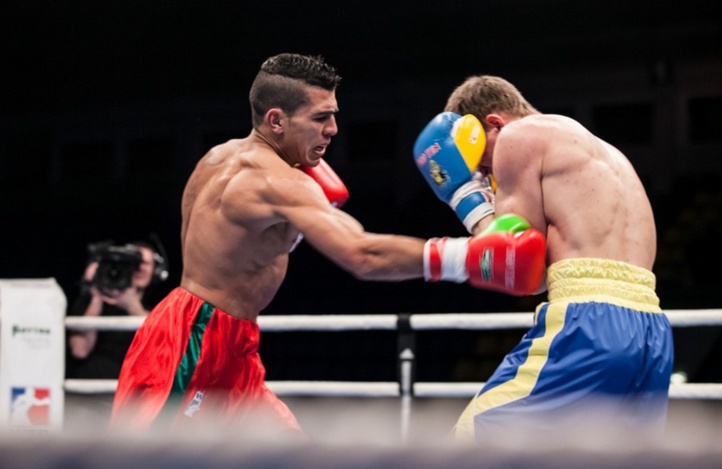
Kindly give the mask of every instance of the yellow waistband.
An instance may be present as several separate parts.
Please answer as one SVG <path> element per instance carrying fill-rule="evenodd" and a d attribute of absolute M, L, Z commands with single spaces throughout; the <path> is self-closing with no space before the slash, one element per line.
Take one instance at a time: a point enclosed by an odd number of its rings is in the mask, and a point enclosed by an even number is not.
<path fill-rule="evenodd" d="M 551 265 L 547 270 L 548 297 L 550 302 L 583 302 L 596 301 L 605 302 L 648 312 L 660 312 L 659 299 L 655 292 L 656 279 L 653 273 L 646 269 L 622 262 L 610 260 L 593 258 L 576 258 L 562 260 Z"/>

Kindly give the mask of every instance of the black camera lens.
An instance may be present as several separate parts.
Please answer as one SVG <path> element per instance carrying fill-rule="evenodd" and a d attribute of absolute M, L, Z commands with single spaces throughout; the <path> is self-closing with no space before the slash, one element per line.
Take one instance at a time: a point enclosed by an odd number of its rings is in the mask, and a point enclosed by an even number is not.
<path fill-rule="evenodd" d="M 101 291 L 116 290 L 125 290 L 131 286 L 133 274 L 138 270 L 142 260 L 142 255 L 139 249 L 131 246 L 105 246 L 95 251 L 96 259 L 98 266 L 93 282 Z"/>

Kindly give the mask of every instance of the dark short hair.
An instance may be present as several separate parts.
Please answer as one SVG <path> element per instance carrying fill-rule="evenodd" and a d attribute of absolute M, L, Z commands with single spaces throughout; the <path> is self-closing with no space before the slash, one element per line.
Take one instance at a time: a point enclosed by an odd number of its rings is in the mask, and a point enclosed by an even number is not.
<path fill-rule="evenodd" d="M 254 128 L 260 125 L 267 111 L 275 106 L 292 115 L 296 109 L 306 103 L 308 98 L 305 87 L 310 86 L 319 87 L 330 91 L 335 90 L 341 79 L 334 68 L 328 65 L 321 56 L 311 56 L 289 53 L 283 53 L 267 59 L 262 65 L 250 89 L 249 98 L 251 106 L 253 123 Z"/>

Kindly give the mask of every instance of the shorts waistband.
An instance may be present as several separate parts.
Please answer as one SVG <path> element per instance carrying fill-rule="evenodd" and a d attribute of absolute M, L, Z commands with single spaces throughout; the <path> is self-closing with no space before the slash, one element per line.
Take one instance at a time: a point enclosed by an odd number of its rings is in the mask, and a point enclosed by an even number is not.
<path fill-rule="evenodd" d="M 659 305 L 659 299 L 655 292 L 656 278 L 652 272 L 646 269 L 623 262 L 605 259 L 589 258 L 572 258 L 553 263 L 547 270 L 548 297 L 550 302 L 585 302 L 596 301 L 609 303 L 647 312 L 661 312 Z"/>

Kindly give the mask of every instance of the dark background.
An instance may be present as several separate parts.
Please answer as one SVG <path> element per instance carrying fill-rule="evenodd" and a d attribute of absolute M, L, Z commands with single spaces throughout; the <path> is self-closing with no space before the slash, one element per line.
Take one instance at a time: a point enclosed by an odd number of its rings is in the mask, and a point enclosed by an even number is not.
<path fill-rule="evenodd" d="M 71 300 L 85 264 L 87 243 L 108 239 L 123 243 L 157 233 L 166 247 L 171 276 L 155 293 L 160 296 L 178 283 L 181 270 L 179 250 L 180 199 L 183 186 L 195 163 L 210 146 L 250 132 L 247 91 L 264 58 L 284 51 L 323 55 L 345 77 L 339 90 L 339 130 L 327 158 L 349 188 L 352 197 L 345 208 L 370 230 L 420 236 L 465 235 L 452 212 L 434 197 L 412 165 L 411 147 L 417 134 L 442 107 L 450 91 L 470 74 L 498 74 L 514 82 L 540 110 L 571 115 L 626 153 L 644 181 L 657 217 L 659 254 L 655 270 L 662 305 L 667 308 L 720 308 L 719 282 L 722 145 L 722 22 L 712 2 L 534 0 L 273 2 L 159 1 L 82 1 L 5 2 L 0 17 L 0 278 L 55 277 Z M 265 314 L 347 314 L 530 311 L 543 297 L 516 299 L 463 286 L 416 281 L 393 284 L 359 282 L 302 244 L 292 257 L 287 279 Z M 324 334 L 304 333 L 265 334 L 262 348 L 270 379 L 389 379 L 394 377 L 395 335 L 381 332 Z M 492 333 L 440 331 L 418 335 L 420 379 L 482 380 L 521 336 L 521 331 L 497 331 Z M 698 381 L 719 380 L 720 341 L 718 328 L 676 330 L 679 369 Z"/>

